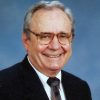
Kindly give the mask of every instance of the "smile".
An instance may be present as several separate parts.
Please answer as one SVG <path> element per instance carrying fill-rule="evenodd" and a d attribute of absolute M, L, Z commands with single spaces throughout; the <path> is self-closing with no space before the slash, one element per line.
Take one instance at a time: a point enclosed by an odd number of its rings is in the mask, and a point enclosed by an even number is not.
<path fill-rule="evenodd" d="M 53 55 L 43 54 L 46 56 L 50 58 L 57 58 L 61 56 L 62 54 Z"/>

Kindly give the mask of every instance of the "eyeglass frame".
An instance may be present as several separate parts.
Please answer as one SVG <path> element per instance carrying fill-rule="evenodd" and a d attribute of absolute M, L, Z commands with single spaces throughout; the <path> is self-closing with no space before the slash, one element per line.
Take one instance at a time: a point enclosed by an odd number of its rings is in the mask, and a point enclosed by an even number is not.
<path fill-rule="evenodd" d="M 52 33 L 52 34 L 50 41 L 47 43 L 41 45 L 46 45 L 50 44 L 50 43 L 54 38 L 54 36 L 56 36 L 58 40 L 61 45 L 66 45 L 66 42 L 65 44 L 61 42 L 59 38 L 59 34 L 62 34 L 60 33 L 65 34 L 70 34 L 68 33 L 63 32 L 56 34 Z M 43 36 L 40 34 L 45 33 L 50 33 L 52 32 L 42 32 L 38 33 L 34 32 L 28 28 L 24 30 L 24 32 L 29 33 L 29 32 L 36 36 L 38 40 L 38 36 L 39 37 Z M 74 35 L 74 30 L 72 30 L 72 31 L 69 36 L 70 37 L 66 37 L 68 40 L 70 45 L 71 42 L 72 44 L 72 42 Z M 71 40 L 71 41 L 69 40 L 70 38 Z"/>

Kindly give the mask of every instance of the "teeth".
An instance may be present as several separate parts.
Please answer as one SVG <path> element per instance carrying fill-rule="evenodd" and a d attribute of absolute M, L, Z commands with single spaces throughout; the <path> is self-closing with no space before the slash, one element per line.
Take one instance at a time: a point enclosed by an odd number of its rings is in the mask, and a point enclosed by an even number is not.
<path fill-rule="evenodd" d="M 59 57 L 61 54 L 57 55 L 48 55 L 48 57 L 53 58 Z"/>

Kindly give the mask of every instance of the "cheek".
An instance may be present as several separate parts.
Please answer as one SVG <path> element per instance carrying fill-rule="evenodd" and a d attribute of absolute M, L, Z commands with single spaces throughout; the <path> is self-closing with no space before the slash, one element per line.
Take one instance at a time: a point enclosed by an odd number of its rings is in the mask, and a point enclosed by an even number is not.
<path fill-rule="evenodd" d="M 65 52 L 70 52 L 72 48 L 71 45 L 63 45 L 62 47 Z"/>
<path fill-rule="evenodd" d="M 63 48 L 65 52 L 65 60 L 68 61 L 72 53 L 72 49 L 71 45 L 69 46 L 64 46 Z"/>
<path fill-rule="evenodd" d="M 38 47 L 37 51 L 38 49 L 38 52 L 42 53 L 40 52 L 44 52 L 47 47 L 47 45 L 38 45 L 37 49 Z"/>
<path fill-rule="evenodd" d="M 68 48 L 67 46 L 65 49 L 65 55 L 64 64 L 66 64 L 69 60 L 72 54 L 72 48 L 70 47 Z"/>

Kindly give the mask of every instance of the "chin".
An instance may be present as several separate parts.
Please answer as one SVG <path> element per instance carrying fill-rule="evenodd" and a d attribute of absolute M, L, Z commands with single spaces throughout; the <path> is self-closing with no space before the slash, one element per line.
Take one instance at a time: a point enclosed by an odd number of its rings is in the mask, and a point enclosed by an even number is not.
<path fill-rule="evenodd" d="M 50 70 L 55 71 L 60 71 L 62 67 L 56 66 L 52 66 L 48 68 L 50 68 Z"/>

